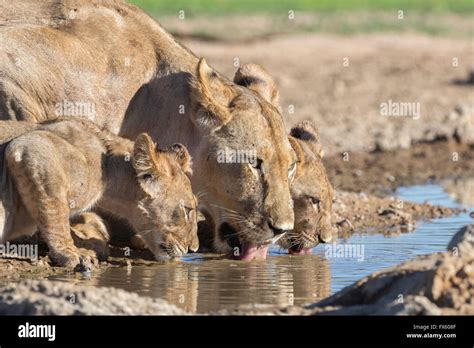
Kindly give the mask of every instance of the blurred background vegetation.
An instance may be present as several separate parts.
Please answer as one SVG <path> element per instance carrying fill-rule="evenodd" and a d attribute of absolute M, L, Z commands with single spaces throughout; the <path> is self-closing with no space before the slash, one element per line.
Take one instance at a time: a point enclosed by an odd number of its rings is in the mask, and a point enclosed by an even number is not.
<path fill-rule="evenodd" d="M 179 37 L 187 37 L 205 40 L 253 40 L 281 34 L 313 32 L 348 35 L 360 33 L 387 32 L 420 32 L 432 35 L 464 37 L 472 37 L 474 32 L 474 0 L 128 0 L 132 3 L 142 8 L 159 21 L 168 31 Z M 399 20 L 399 11 L 403 11 L 403 20 Z M 289 19 L 290 11 L 294 14 L 294 19 Z"/>
<path fill-rule="evenodd" d="M 215 14 L 222 15 L 234 13 L 253 13 L 258 12 L 262 13 L 287 11 L 290 9 L 297 11 L 322 11 L 326 12 L 364 10 L 378 11 L 409 10 L 436 12 L 451 12 L 463 14 L 473 13 L 474 9 L 474 0 L 131 0 L 130 2 L 139 6 L 153 15 L 158 15 L 176 13 L 180 10 L 185 10 L 190 16 L 200 14 Z"/>

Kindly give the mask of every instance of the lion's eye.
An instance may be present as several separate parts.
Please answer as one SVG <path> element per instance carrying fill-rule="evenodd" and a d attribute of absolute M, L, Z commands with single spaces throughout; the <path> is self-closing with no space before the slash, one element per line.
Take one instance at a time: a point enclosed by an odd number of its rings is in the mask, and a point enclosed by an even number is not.
<path fill-rule="evenodd" d="M 188 217 L 190 217 L 191 213 L 193 210 L 193 208 L 187 207 L 185 207 L 185 212 Z"/>
<path fill-rule="evenodd" d="M 191 218 L 191 214 L 193 210 L 193 208 L 183 205 L 181 205 L 181 209 L 183 209 L 185 216 L 186 220 L 189 220 Z"/>
<path fill-rule="evenodd" d="M 296 168 L 297 163 L 295 162 L 291 164 L 288 170 L 288 177 L 290 178 L 294 175 Z"/>
<path fill-rule="evenodd" d="M 251 162 L 250 164 L 252 167 L 253 168 L 257 170 L 262 174 L 264 173 L 264 168 L 263 161 L 261 159 L 257 158 L 256 160 Z"/>
<path fill-rule="evenodd" d="M 310 202 L 315 206 L 319 207 L 318 208 L 319 210 L 320 203 L 320 199 L 317 197 L 309 197 Z"/>
<path fill-rule="evenodd" d="M 151 180 L 154 178 L 152 174 L 147 174 L 149 173 L 145 174 L 144 174 L 140 176 L 141 179 L 146 181 Z"/>

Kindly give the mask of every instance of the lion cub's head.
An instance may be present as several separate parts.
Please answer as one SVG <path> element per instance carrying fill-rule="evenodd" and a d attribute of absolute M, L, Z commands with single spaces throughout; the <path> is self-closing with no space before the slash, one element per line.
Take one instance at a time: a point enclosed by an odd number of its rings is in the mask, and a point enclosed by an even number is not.
<path fill-rule="evenodd" d="M 130 212 L 129 220 L 138 234 L 142 236 L 148 247 L 158 260 L 167 260 L 175 258 L 187 253 L 189 249 L 195 252 L 198 248 L 197 227 L 198 212 L 196 199 L 192 192 L 189 176 L 191 172 L 191 158 L 186 148 L 180 144 L 176 144 L 165 150 L 158 149 L 149 136 L 144 133 L 137 137 L 134 145 L 133 154 L 131 158 L 138 186 L 134 201 L 138 203 Z"/>
<path fill-rule="evenodd" d="M 292 129 L 289 138 L 298 158 L 296 174 L 291 186 L 291 192 L 294 202 L 295 224 L 294 230 L 286 234 L 279 242 L 280 246 L 287 249 L 293 254 L 302 254 L 311 253 L 311 249 L 321 242 L 329 242 L 333 237 L 335 233 L 331 218 L 332 212 L 333 190 L 327 176 L 322 160 L 324 153 L 321 145 L 319 133 L 315 126 L 310 121 L 303 121 Z"/>

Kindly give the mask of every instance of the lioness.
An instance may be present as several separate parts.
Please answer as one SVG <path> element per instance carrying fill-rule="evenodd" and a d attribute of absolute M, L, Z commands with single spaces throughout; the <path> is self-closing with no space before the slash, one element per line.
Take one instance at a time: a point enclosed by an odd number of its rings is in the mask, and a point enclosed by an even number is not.
<path fill-rule="evenodd" d="M 117 0 L 74 0 L 14 1 L 0 0 L 0 119 L 42 121 L 55 114 L 64 116 L 77 115 L 88 117 L 101 127 L 132 139 L 142 132 L 146 132 L 163 147 L 178 142 L 186 146 L 193 158 L 195 173 L 192 178 L 193 187 L 200 197 L 200 208 L 214 220 L 214 251 L 233 252 L 243 259 L 266 256 L 266 246 L 294 226 L 294 217 L 289 182 L 296 168 L 296 156 L 289 142 L 277 101 L 273 97 L 277 92 L 274 80 L 255 78 L 252 70 L 241 66 L 232 82 L 208 66 L 206 62 L 178 43 L 150 17 L 136 7 Z M 238 151 L 247 152 L 252 159 L 238 161 L 221 155 Z M 230 244 L 223 241 L 234 235 Z"/>
<path fill-rule="evenodd" d="M 278 240 L 278 244 L 282 247 L 289 250 L 290 254 L 310 254 L 312 248 L 322 242 L 329 242 L 336 232 L 332 222 L 333 189 L 327 177 L 325 168 L 322 159 L 324 155 L 319 132 L 315 126 L 309 121 L 303 121 L 291 129 L 289 137 L 290 142 L 297 155 L 298 161 L 296 168 L 296 172 L 293 176 L 290 188 L 291 194 L 294 204 L 294 211 L 295 219 L 294 230 L 288 232 Z M 265 96 L 275 105 L 279 105 L 279 94 L 274 82 L 266 70 L 256 64 L 248 64 L 241 69 L 246 73 L 236 75 L 236 81 L 242 85 L 257 92 L 268 89 L 265 83 L 271 83 L 271 93 Z M 209 219 L 200 224 L 199 236 L 206 245 L 209 239 L 207 229 L 213 220 Z M 248 76 L 254 76 L 249 80 Z"/>
<path fill-rule="evenodd" d="M 191 172 L 189 154 L 183 145 L 177 143 L 167 150 L 158 150 L 148 134 L 140 134 L 134 142 L 101 130 L 92 122 L 76 118 L 67 118 L 35 124 L 7 121 L 0 121 L 0 139 L 3 149 L 2 203 L 6 218 L 0 219 L 0 242 L 31 234 L 38 229 L 42 238 L 48 245 L 51 258 L 59 265 L 73 268 L 78 267 L 90 268 L 96 261 L 93 252 L 75 247 L 70 230 L 70 218 L 95 206 L 119 217 L 125 218 L 144 240 L 157 259 L 165 260 L 182 255 L 190 249 L 197 250 L 197 203 L 188 176 Z"/>
<path fill-rule="evenodd" d="M 332 223 L 333 190 L 326 173 L 322 160 L 324 153 L 317 128 L 309 121 L 303 121 L 291 129 L 289 138 L 297 154 L 298 160 L 297 168 L 294 180 L 291 185 L 291 193 L 294 201 L 295 227 L 293 231 L 289 232 L 277 242 L 283 248 L 288 249 L 289 253 L 297 255 L 310 254 L 312 249 L 321 242 L 325 243 L 330 241 L 335 236 L 336 230 Z"/>

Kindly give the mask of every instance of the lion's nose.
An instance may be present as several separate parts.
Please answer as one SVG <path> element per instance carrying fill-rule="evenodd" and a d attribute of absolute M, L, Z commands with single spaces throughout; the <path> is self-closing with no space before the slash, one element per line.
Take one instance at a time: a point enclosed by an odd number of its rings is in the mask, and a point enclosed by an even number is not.
<path fill-rule="evenodd" d="M 280 235 L 288 231 L 293 229 L 293 225 L 287 224 L 274 224 L 274 223 L 272 219 L 269 219 L 268 224 L 269 227 L 275 236 Z"/>
<path fill-rule="evenodd" d="M 337 229 L 334 227 L 329 227 L 326 233 L 323 233 L 319 235 L 319 239 L 321 243 L 327 243 L 331 242 L 336 235 L 337 233 Z"/>
<path fill-rule="evenodd" d="M 327 236 L 323 235 L 320 235 L 319 238 L 320 242 L 325 243 L 327 243 L 331 241 L 332 239 L 332 235 Z"/>

